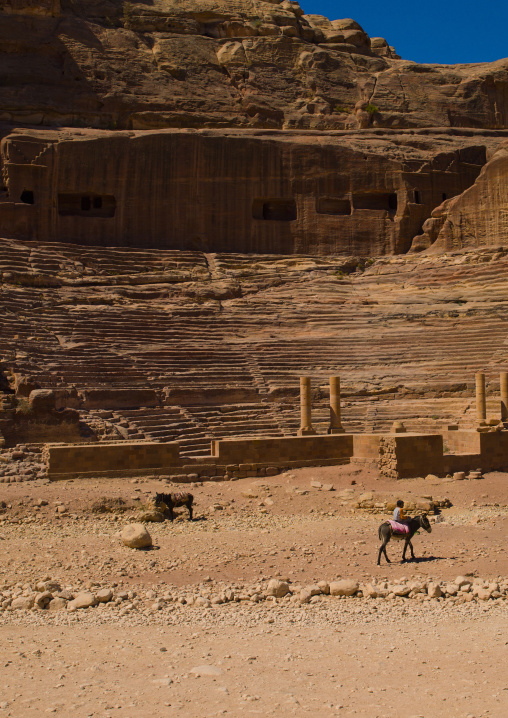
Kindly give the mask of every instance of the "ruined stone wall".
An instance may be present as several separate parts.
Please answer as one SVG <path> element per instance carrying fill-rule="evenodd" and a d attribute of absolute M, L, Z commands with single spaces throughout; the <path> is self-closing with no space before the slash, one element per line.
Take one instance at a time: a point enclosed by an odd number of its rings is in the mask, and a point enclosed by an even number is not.
<path fill-rule="evenodd" d="M 443 468 L 443 437 L 439 435 L 425 435 L 400 434 L 392 436 L 388 435 L 382 436 L 379 443 L 379 469 L 382 476 L 393 479 L 419 477 L 429 474 L 442 474 Z"/>
<path fill-rule="evenodd" d="M 127 442 L 79 445 L 46 444 L 43 454 L 47 467 L 48 478 L 55 480 L 77 477 L 114 476 L 124 477 L 138 475 L 155 474 L 183 482 L 197 480 L 233 480 L 238 478 L 274 475 L 288 469 L 310 466 L 341 465 L 353 459 L 373 456 L 376 445 L 380 476 L 391 479 L 423 477 L 429 474 L 443 475 L 457 471 L 467 471 L 481 467 L 483 471 L 506 470 L 508 466 L 508 432 L 497 431 L 485 433 L 465 431 L 463 439 L 475 442 L 475 435 L 479 437 L 480 453 L 443 454 L 443 436 L 438 434 L 392 434 L 374 435 L 364 434 L 320 435 L 297 437 L 252 437 L 212 441 L 210 457 L 181 457 L 179 443 Z"/>
<path fill-rule="evenodd" d="M 212 454 L 216 459 L 218 463 L 228 464 L 239 463 L 259 463 L 274 462 L 283 464 L 287 462 L 310 462 L 334 460 L 348 460 L 353 454 L 353 435 L 321 435 L 300 437 L 236 439 L 212 441 Z"/>
<path fill-rule="evenodd" d="M 44 450 L 43 457 L 46 462 L 50 479 L 66 478 L 73 475 L 90 476 L 136 475 L 135 473 L 166 469 L 179 464 L 179 446 L 175 443 L 133 443 L 124 442 L 120 443 L 93 445 L 67 445 L 47 444 Z"/>
<path fill-rule="evenodd" d="M 415 144 L 427 141 L 387 134 L 384 138 L 359 135 L 355 140 L 331 134 L 320 137 L 291 133 L 161 131 L 157 132 L 49 132 L 18 131 L 5 138 L 2 144 L 3 191 L 0 195 L 0 225 L 3 235 L 18 238 L 110 246 L 136 246 L 221 252 L 381 255 L 405 252 L 431 211 L 445 196 L 460 193 L 474 182 L 485 160 L 485 142 L 499 142 L 498 138 L 447 139 L 448 152 L 422 150 L 415 159 Z M 399 156 L 390 160 L 391 150 Z"/>

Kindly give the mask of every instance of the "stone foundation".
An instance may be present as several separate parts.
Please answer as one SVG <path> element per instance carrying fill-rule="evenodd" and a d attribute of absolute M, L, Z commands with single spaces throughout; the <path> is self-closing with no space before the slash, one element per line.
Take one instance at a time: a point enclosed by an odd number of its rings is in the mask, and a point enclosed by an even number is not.
<path fill-rule="evenodd" d="M 232 480 L 240 478 L 277 475 L 285 470 L 310 466 L 330 466 L 352 462 L 378 469 L 383 477 L 395 479 L 423 477 L 429 474 L 441 476 L 458 471 L 469 471 L 480 467 L 483 471 L 508 469 L 508 432 L 453 431 L 444 434 L 455 454 L 443 452 L 443 435 L 406 433 L 398 434 L 357 434 L 322 435 L 274 438 L 250 438 L 219 440 L 212 441 L 211 456 L 197 458 L 181 456 L 179 443 L 129 442 L 63 445 L 47 444 L 44 451 L 48 477 L 52 480 L 101 476 L 108 477 L 126 477 L 151 474 L 181 482 L 200 480 Z"/>
<path fill-rule="evenodd" d="M 54 480 L 78 477 L 112 476 L 130 476 L 163 469 L 180 464 L 179 453 L 179 445 L 175 443 L 132 443 L 123 442 L 110 444 L 66 445 L 47 444 L 42 455 L 48 467 L 48 478 Z"/>
<path fill-rule="evenodd" d="M 305 464 L 310 461 L 313 465 L 318 464 L 322 461 L 331 462 L 348 460 L 353 454 L 353 435 L 312 435 L 310 436 L 274 438 L 218 440 L 212 442 L 212 454 L 220 464 L 247 463 L 262 463 L 273 462 L 278 463 L 297 462 Z"/>

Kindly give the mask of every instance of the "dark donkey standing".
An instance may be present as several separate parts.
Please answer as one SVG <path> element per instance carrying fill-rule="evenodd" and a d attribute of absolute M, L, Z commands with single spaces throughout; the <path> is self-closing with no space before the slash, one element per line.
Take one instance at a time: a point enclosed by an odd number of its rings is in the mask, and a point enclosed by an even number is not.
<path fill-rule="evenodd" d="M 386 550 L 386 546 L 390 539 L 394 538 L 398 540 L 404 539 L 405 543 L 402 557 L 402 561 L 406 560 L 405 556 L 408 545 L 411 551 L 411 557 L 414 561 L 415 557 L 411 539 L 417 531 L 422 528 L 430 534 L 432 530 L 428 517 L 424 514 L 413 517 L 407 520 L 407 524 L 409 528 L 409 533 L 400 534 L 393 531 L 389 522 L 385 522 L 379 526 L 379 538 L 383 542 L 379 550 L 377 565 L 380 565 L 381 556 L 383 552 L 387 562 L 390 563 Z"/>
<path fill-rule="evenodd" d="M 174 521 L 174 508 L 180 506 L 186 506 L 189 512 L 189 521 L 192 521 L 193 515 L 193 510 L 192 506 L 194 498 L 192 494 L 187 492 L 182 492 L 180 493 L 172 493 L 168 494 L 162 493 L 156 493 L 155 500 L 155 506 L 158 507 L 163 504 L 167 507 L 170 516 L 170 520 Z"/>

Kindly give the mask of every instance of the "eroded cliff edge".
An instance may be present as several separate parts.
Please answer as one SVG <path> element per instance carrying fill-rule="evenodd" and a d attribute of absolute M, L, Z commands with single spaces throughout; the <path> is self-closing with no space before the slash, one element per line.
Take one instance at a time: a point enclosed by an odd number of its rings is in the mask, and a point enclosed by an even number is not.
<path fill-rule="evenodd" d="M 304 14 L 297 2 L 249 0 L 155 0 L 139 2 L 88 0 L 4 0 L 0 5 L 0 76 L 0 121 L 26 124 L 80 126 L 116 129 L 146 129 L 176 127 L 253 127 L 299 129 L 355 129 L 372 126 L 397 128 L 446 127 L 506 128 L 508 121 L 508 59 L 486 64 L 445 66 L 419 64 L 401 59 L 383 38 L 371 38 L 351 19 L 330 20 L 322 16 Z"/>

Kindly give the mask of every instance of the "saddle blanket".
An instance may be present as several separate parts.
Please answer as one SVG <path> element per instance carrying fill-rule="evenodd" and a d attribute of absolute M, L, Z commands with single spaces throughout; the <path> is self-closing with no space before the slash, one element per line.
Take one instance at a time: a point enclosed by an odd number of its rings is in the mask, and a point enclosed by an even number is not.
<path fill-rule="evenodd" d="M 390 526 L 391 524 L 392 531 L 396 533 L 405 534 L 409 533 L 409 527 L 405 524 L 400 523 L 394 520 L 389 520 Z"/>

